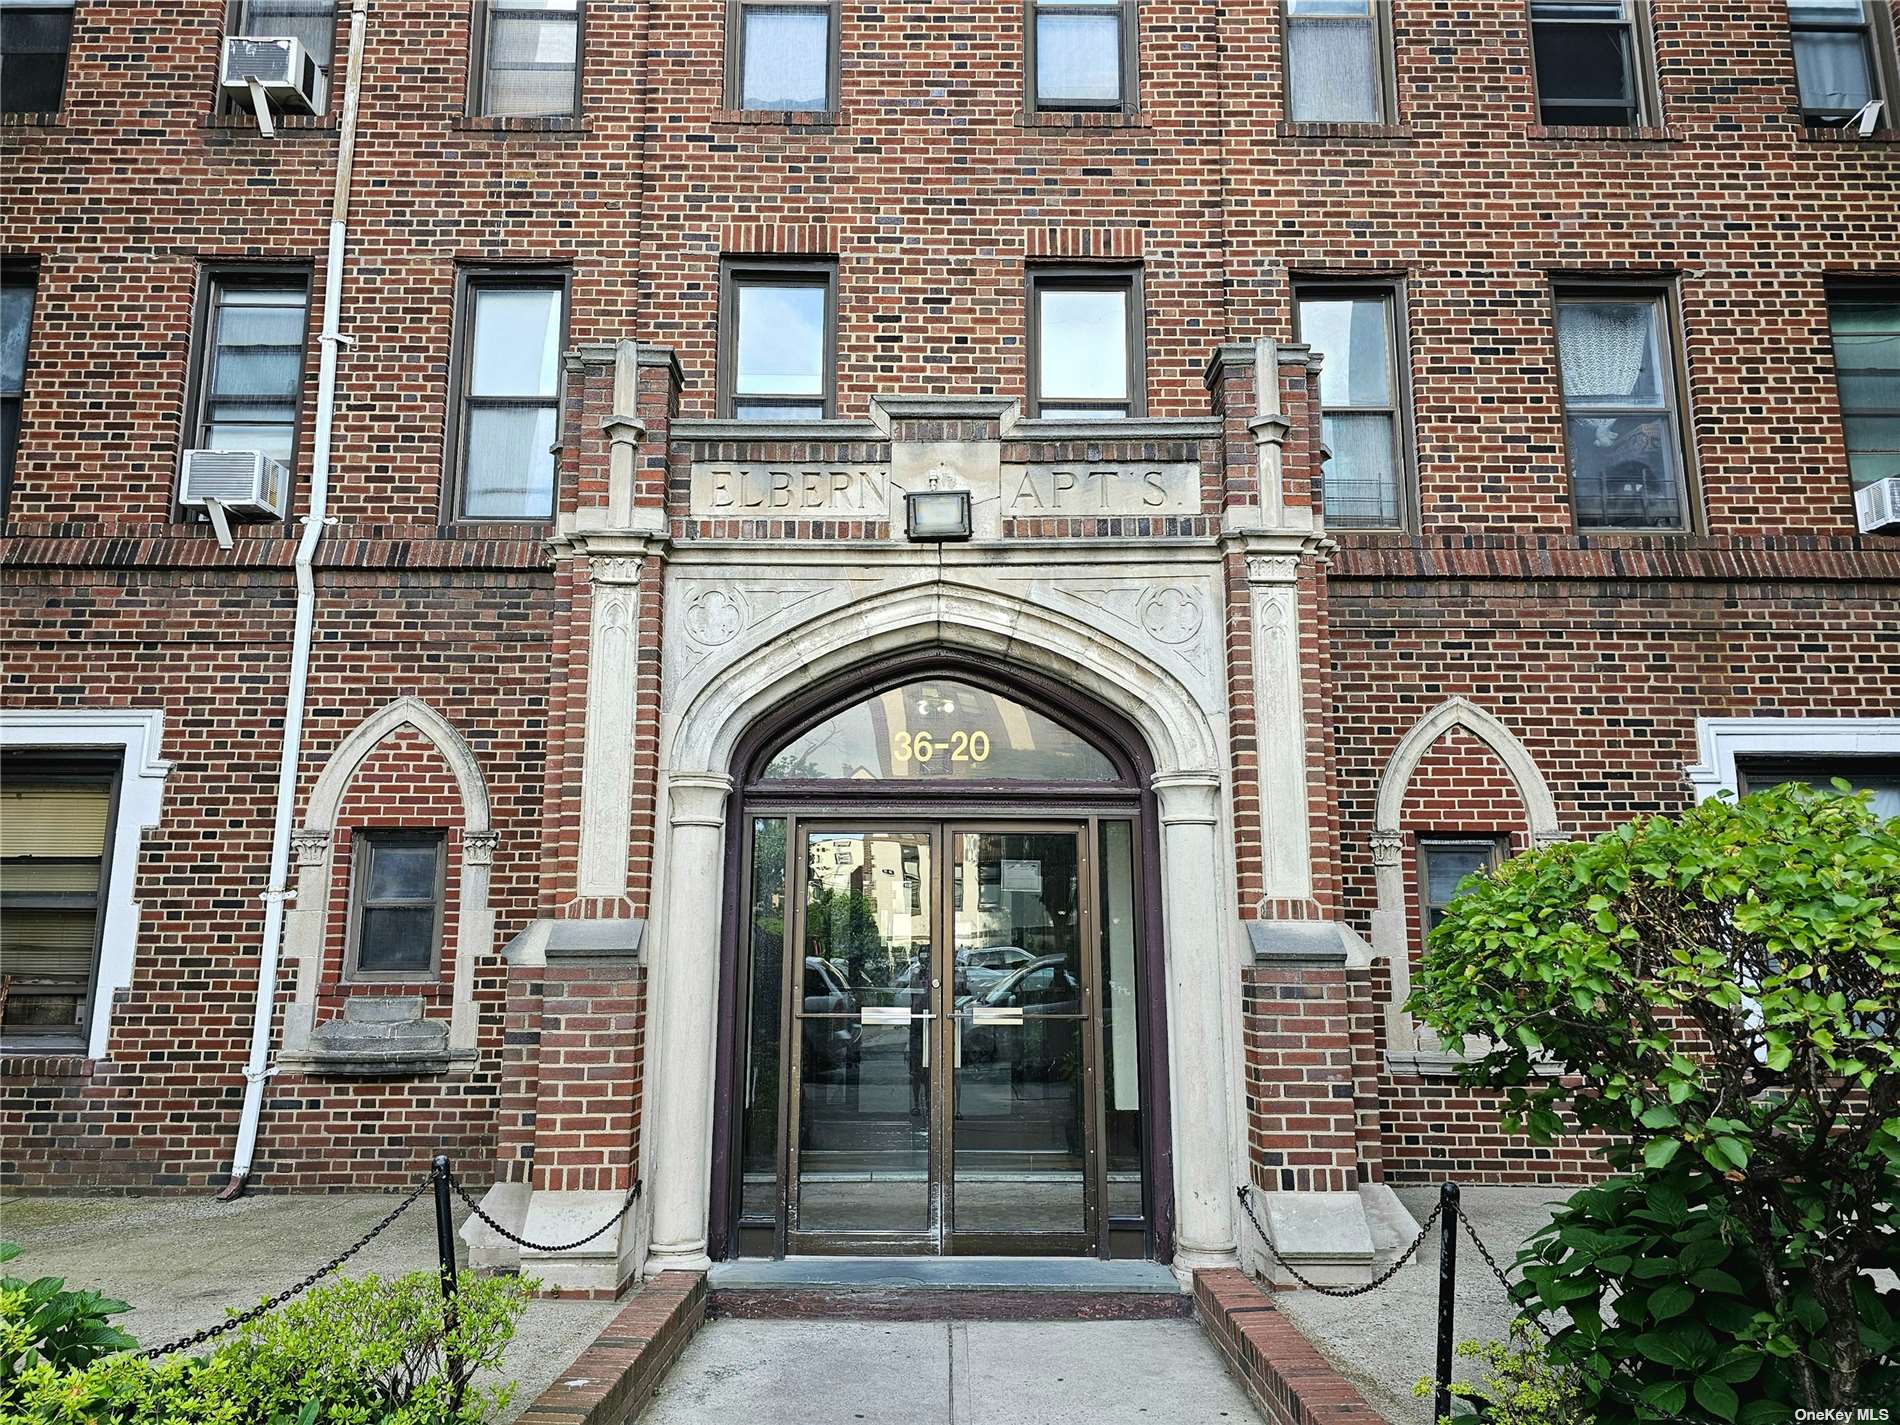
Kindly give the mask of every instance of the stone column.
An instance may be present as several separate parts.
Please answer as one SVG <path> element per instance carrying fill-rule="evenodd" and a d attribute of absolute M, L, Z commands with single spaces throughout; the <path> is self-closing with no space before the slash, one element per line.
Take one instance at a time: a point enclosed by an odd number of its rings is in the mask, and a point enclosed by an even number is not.
<path fill-rule="evenodd" d="M 1160 808 L 1174 1150 L 1176 1169 L 1176 1272 L 1236 1266 L 1234 1119 L 1231 1111 L 1234 1072 L 1227 1005 L 1238 975 L 1225 943 L 1231 905 L 1219 873 L 1219 776 L 1211 771 L 1158 774 L 1153 781 Z"/>
<path fill-rule="evenodd" d="M 720 958 L 720 919 L 726 802 L 732 786 L 731 778 L 717 773 L 672 774 L 666 785 L 670 828 L 665 893 L 651 950 L 645 1118 L 642 1129 L 653 1215 L 647 1275 L 669 1270 L 704 1270 L 709 1264 L 707 1248 L 714 1069 Z"/>

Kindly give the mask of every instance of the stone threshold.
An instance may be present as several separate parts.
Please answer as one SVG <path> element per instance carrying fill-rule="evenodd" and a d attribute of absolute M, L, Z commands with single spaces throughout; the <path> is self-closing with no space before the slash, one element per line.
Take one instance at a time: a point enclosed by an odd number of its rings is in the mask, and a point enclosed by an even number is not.
<path fill-rule="evenodd" d="M 1152 1319 L 1190 1315 L 1191 1301 L 1167 1266 L 1149 1262 L 1059 1258 L 985 1257 L 835 1257 L 734 1261 L 713 1266 L 708 1278 L 714 1315 L 754 1318 L 922 1321 L 992 1320 L 1029 1321 Z"/>
<path fill-rule="evenodd" d="M 517 1425 L 619 1425 L 634 1420 L 705 1319 L 709 1300 L 704 1273 L 665 1272 L 643 1284 L 598 1336 L 518 1418 Z"/>
<path fill-rule="evenodd" d="M 1205 1330 L 1269 1425 L 1383 1425 L 1383 1419 L 1296 1328 L 1274 1308 L 1271 1299 L 1254 1281 L 1236 1269 L 1196 1272 L 1194 1283 L 1195 1310 Z"/>

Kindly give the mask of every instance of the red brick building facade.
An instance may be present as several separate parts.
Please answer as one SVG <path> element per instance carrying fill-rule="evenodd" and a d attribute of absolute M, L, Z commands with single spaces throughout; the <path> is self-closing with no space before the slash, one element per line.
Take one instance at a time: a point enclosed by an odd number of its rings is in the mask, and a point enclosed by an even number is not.
<path fill-rule="evenodd" d="M 1841 772 L 1886 787 L 1900 758 L 1900 543 L 1857 525 L 1855 491 L 1900 468 L 1900 165 L 1890 4 L 1829 32 L 1865 56 L 1871 106 L 1809 47 L 1800 4 L 1331 5 L 1242 0 L 754 5 L 738 0 L 272 6 L 85 0 L 7 41 L 7 82 L 43 92 L 52 36 L 70 18 L 61 85 L 0 127 L 10 370 L 4 605 L 9 1005 L 0 1078 L 0 1182 L 34 1190 L 396 1187 L 447 1151 L 513 1220 L 558 1233 L 645 1181 L 644 1203 L 574 1285 L 726 1255 L 840 1249 L 1124 1251 L 1199 1266 L 1248 1253 L 1231 1186 L 1251 1175 L 1290 1254 L 1358 1272 L 1397 1229 L 1390 1183 L 1571 1181 L 1594 1170 L 1586 1144 L 1536 1150 L 1505 1136 L 1400 1007 L 1431 911 L 1468 867 L 1767 777 Z M 279 95 L 267 138 L 242 87 L 219 94 L 225 34 L 301 34 L 326 73 L 315 115 Z M 290 471 L 284 509 L 217 530 L 180 480 L 187 450 L 258 448 Z M 309 651 L 297 650 L 298 551 L 322 463 L 328 501 L 308 561 Z M 263 966 L 266 1075 L 246 1080 Z M 289 800 L 278 814 L 287 718 L 299 717 Z M 929 535 L 930 491 L 971 538 Z"/>

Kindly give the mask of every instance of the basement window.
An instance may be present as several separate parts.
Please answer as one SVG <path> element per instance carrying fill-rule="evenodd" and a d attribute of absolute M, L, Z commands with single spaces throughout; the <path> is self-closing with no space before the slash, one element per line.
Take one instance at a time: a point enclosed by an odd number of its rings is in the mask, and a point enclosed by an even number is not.
<path fill-rule="evenodd" d="M 440 964 L 444 835 L 439 831 L 364 831 L 353 834 L 352 884 L 355 902 L 351 918 L 352 940 L 348 970 L 349 978 L 433 978 Z"/>
<path fill-rule="evenodd" d="M 837 0 L 772 0 L 766 4 L 749 0 L 730 0 L 728 7 L 728 108 L 780 112 L 823 112 L 838 109 L 839 19 Z"/>
<path fill-rule="evenodd" d="M 1505 842 L 1501 837 L 1479 838 L 1421 838 L 1419 842 L 1420 900 L 1424 932 L 1428 935 L 1442 923 L 1463 882 L 1470 877 L 1487 873 L 1500 864 L 1505 856 Z"/>
<path fill-rule="evenodd" d="M 1531 4 L 1532 40 L 1541 122 L 1546 125 L 1633 127 L 1645 122 L 1641 17 L 1637 0 L 1568 0 L 1564 3 L 1536 0 Z"/>
<path fill-rule="evenodd" d="M 73 0 L 8 0 L 0 6 L 0 114 L 52 114 L 62 109 L 74 13 Z"/>

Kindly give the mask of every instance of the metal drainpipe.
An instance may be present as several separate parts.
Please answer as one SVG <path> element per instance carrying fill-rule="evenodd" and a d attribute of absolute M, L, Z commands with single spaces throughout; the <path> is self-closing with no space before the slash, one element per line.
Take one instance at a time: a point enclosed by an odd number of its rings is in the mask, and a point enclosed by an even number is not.
<path fill-rule="evenodd" d="M 357 128 L 368 0 L 352 0 L 347 66 L 328 239 L 313 468 L 309 501 L 294 559 L 297 598 L 270 857 L 269 882 L 249 1054 L 244 1073 L 246 1083 L 230 1180 L 216 1196 L 227 1201 L 239 1196 L 251 1171 L 266 1079 L 275 1071 L 268 1067 L 286 902 L 290 899 L 288 872 L 290 833 L 299 777 L 302 727 L 315 613 L 314 557 L 326 523 L 338 351 L 348 340 L 339 330 L 351 173 Z"/>

